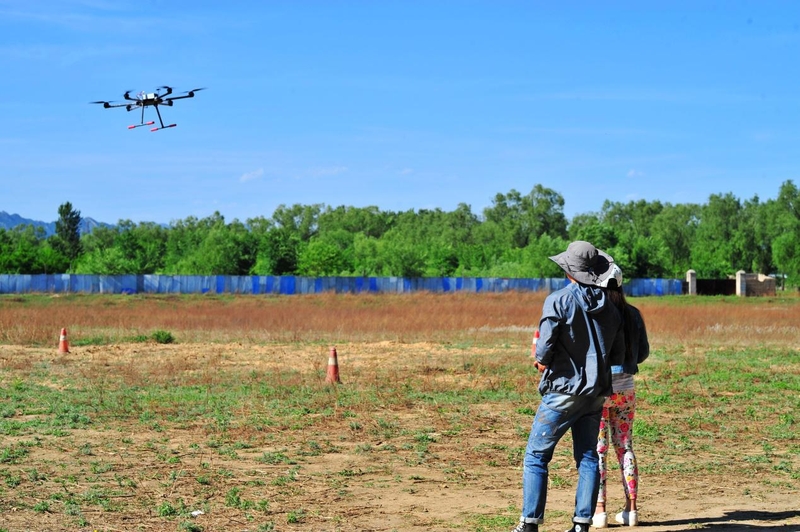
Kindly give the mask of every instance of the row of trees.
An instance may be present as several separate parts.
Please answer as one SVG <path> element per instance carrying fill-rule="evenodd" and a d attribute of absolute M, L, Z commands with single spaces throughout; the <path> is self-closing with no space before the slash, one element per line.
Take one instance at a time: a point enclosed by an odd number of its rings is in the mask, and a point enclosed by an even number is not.
<path fill-rule="evenodd" d="M 326 206 L 322 204 L 279 206 L 271 216 L 228 222 L 218 212 L 206 218 L 190 217 L 164 225 L 122 220 L 112 227 L 100 227 L 88 234 L 79 234 L 80 213 L 68 202 L 59 207 L 56 233 L 48 238 L 41 229 L 25 226 L 0 231 L 0 273 L 175 274 L 215 275 L 391 276 L 560 277 L 562 271 L 546 257 L 561 252 L 572 239 L 588 240 L 613 255 L 628 277 L 683 278 L 688 268 L 696 270 L 700 278 L 725 278 L 739 270 L 786 274 L 789 284 L 800 285 L 800 192 L 791 180 L 782 184 L 776 199 L 761 202 L 757 196 L 743 202 L 729 193 L 710 196 L 706 204 L 670 204 L 657 201 L 605 202 L 599 212 L 581 214 L 568 221 L 563 213 L 564 199 L 557 191 L 536 184 L 528 195 L 514 190 L 496 195 L 490 206 L 477 216 L 466 203 L 449 212 L 438 209 L 398 212 L 382 211 L 375 207 Z"/>

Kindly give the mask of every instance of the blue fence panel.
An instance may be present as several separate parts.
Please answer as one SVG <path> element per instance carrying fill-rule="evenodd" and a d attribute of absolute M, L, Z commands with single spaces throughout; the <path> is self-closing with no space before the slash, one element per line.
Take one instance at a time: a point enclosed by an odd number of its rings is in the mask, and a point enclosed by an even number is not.
<path fill-rule="evenodd" d="M 627 294 L 633 297 L 650 296 L 681 295 L 683 289 L 681 280 L 677 279 L 632 279 L 625 283 L 624 287 Z"/>
<path fill-rule="evenodd" d="M 54 291 L 57 293 L 65 293 L 71 291 L 70 284 L 70 276 L 71 275 L 67 274 L 54 275 Z"/>
<path fill-rule="evenodd" d="M 119 275 L 117 276 L 99 276 L 99 285 L 98 287 L 99 293 L 126 294 L 131 294 L 136 292 L 137 284 L 136 275 Z"/>
<path fill-rule="evenodd" d="M 406 279 L 402 277 L 390 277 L 389 280 L 392 288 L 391 292 L 398 293 L 402 293 L 405 291 L 406 283 Z"/>
<path fill-rule="evenodd" d="M 135 294 L 138 290 L 138 275 L 121 275 L 120 278 L 119 293 L 126 294 Z"/>
<path fill-rule="evenodd" d="M 368 290 L 368 284 L 365 277 L 337 277 L 337 288 L 335 291 L 338 293 L 359 294 Z"/>
<path fill-rule="evenodd" d="M 216 278 L 214 277 L 187 275 L 174 276 L 174 282 L 166 286 L 170 293 L 212 293 L 216 291 Z"/>
<path fill-rule="evenodd" d="M 417 289 L 420 289 L 431 292 L 440 292 L 441 290 L 442 281 L 441 278 L 433 277 L 427 278 L 419 278 L 419 283 Z"/>
<path fill-rule="evenodd" d="M 314 293 L 315 283 L 315 279 L 306 277 L 295 277 L 295 293 L 300 294 L 307 294 Z"/>
<path fill-rule="evenodd" d="M 320 279 L 319 293 L 327 292 L 338 292 L 339 277 L 324 277 Z"/>
<path fill-rule="evenodd" d="M 312 294 L 329 292 L 342 293 L 408 293 L 418 291 L 441 293 L 464 292 L 468 293 L 518 291 L 539 291 L 552 292 L 565 286 L 570 282 L 565 278 L 525 279 L 497 278 L 435 277 L 419 278 L 383 277 L 311 277 L 289 276 L 202 276 L 180 275 L 121 275 L 117 276 L 62 274 L 42 274 L 32 275 L 0 274 L 0 294 L 25 293 L 103 293 L 122 294 L 145 293 L 174 294 L 224 294 Z M 626 294 L 632 297 L 676 295 L 682 294 L 683 282 L 679 279 L 630 279 L 625 284 Z"/>
<path fill-rule="evenodd" d="M 72 274 L 70 277 L 70 290 L 74 292 L 82 292 L 91 293 L 99 287 L 99 279 L 84 275 L 76 274 Z"/>
<path fill-rule="evenodd" d="M 279 293 L 283 295 L 291 295 L 296 293 L 296 281 L 294 276 L 281 276 L 279 279 Z"/>
<path fill-rule="evenodd" d="M 24 281 L 25 275 L 0 274 L 0 293 L 6 294 L 23 293 L 28 290 L 21 289 L 27 284 L 29 286 L 29 281 Z"/>
<path fill-rule="evenodd" d="M 47 279 L 47 275 L 41 274 L 43 275 L 31 275 L 31 279 L 30 290 L 33 292 L 51 292 L 48 286 Z"/>
<path fill-rule="evenodd" d="M 153 293 L 157 292 L 158 283 L 161 276 L 155 275 L 142 275 L 141 291 L 145 293 Z"/>

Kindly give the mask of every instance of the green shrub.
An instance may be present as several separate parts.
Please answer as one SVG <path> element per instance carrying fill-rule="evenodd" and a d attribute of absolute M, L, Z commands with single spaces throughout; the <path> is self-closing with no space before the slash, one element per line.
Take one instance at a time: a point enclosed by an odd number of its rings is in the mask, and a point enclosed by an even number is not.
<path fill-rule="evenodd" d="M 169 331 L 161 330 L 157 330 L 152 333 L 152 337 L 157 343 L 162 344 L 169 344 L 174 343 L 175 340 L 173 335 Z"/>

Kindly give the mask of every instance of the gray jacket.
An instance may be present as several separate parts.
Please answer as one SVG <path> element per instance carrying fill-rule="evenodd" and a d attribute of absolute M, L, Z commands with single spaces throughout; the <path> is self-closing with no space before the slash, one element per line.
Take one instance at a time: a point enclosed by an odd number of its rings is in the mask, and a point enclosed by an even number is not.
<path fill-rule="evenodd" d="M 625 355 L 625 342 L 621 315 L 617 308 L 607 297 L 601 288 L 573 283 L 548 295 L 544 303 L 539 328 L 540 335 L 536 349 L 536 360 L 548 367 L 542 375 L 538 390 L 542 395 L 551 392 L 583 396 L 607 396 L 612 393 L 611 378 L 611 365 L 622 365 Z"/>

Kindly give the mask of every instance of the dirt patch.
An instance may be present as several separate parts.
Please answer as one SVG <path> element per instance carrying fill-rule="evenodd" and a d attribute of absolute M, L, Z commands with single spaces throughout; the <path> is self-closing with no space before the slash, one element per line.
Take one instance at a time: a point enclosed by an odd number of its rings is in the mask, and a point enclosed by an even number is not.
<path fill-rule="evenodd" d="M 374 385 L 382 379 L 412 379 L 420 394 L 445 388 L 486 390 L 501 397 L 509 380 L 474 372 L 475 363 L 525 357 L 525 351 L 505 347 L 455 348 L 428 343 L 381 342 L 338 345 L 338 359 L 342 384 L 329 391 L 330 407 L 307 412 L 284 424 L 260 423 L 255 413 L 269 413 L 270 403 L 241 405 L 243 414 L 227 427 L 207 415 L 194 419 L 179 412 L 159 411 L 159 417 L 149 417 L 147 408 L 113 420 L 98 416 L 91 424 L 60 430 L 7 430 L 0 440 L 4 453 L 0 468 L 4 481 L 0 495 L 0 528 L 10 531 L 123 530 L 254 530 L 389 531 L 508 530 L 508 520 L 518 514 L 521 496 L 521 454 L 535 405 L 496 400 L 464 404 L 417 400 L 377 402 L 369 412 L 347 408 L 350 391 Z M 115 401 L 112 391 L 119 386 L 142 386 L 142 393 L 166 392 L 179 381 L 200 395 L 229 375 L 252 380 L 255 397 L 260 376 L 280 372 L 297 381 L 296 393 L 323 388 L 329 345 L 227 343 L 174 345 L 143 344 L 73 347 L 70 354 L 58 355 L 54 350 L 0 345 L 0 387 L 9 390 L 29 378 L 59 389 L 70 383 L 96 387 L 86 401 Z M 684 458 L 703 465 L 701 473 L 653 472 L 641 474 L 640 527 L 657 532 L 695 530 L 788 532 L 800 530 L 797 477 L 775 483 L 763 469 L 754 474 L 750 463 L 735 463 L 739 454 L 721 445 Z M 568 529 L 574 495 L 575 476 L 568 439 L 561 443 L 552 465 L 547 520 L 542 532 Z M 637 442 L 640 468 L 678 452 L 652 443 Z M 6 408 L 4 420 L 30 426 L 53 412 L 15 414 Z M 618 481 L 609 483 L 609 512 L 618 511 L 623 496 Z M 518 386 L 535 386 L 526 375 Z M 797 469 L 796 451 L 787 467 Z"/>

